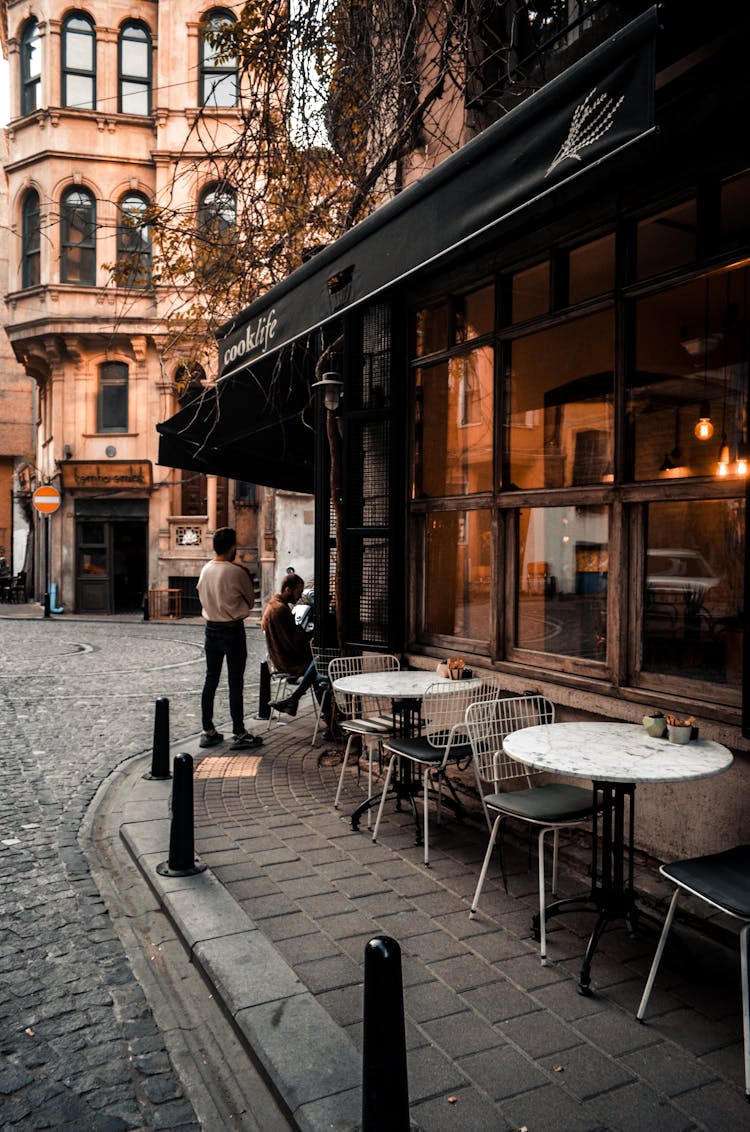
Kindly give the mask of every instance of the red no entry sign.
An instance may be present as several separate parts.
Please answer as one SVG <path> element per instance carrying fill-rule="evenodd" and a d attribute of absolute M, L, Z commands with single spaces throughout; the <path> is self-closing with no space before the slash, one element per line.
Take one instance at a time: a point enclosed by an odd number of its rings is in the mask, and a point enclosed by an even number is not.
<path fill-rule="evenodd" d="M 52 514 L 60 507 L 61 501 L 61 495 L 58 489 L 50 485 L 37 487 L 32 496 L 32 504 L 37 511 L 42 514 Z"/>

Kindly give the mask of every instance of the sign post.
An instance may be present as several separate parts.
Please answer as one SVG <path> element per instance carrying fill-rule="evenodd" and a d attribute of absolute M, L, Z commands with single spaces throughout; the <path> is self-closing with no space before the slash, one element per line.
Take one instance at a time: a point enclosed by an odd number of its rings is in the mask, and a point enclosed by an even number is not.
<path fill-rule="evenodd" d="M 44 601 L 44 618 L 50 618 L 50 584 L 51 562 L 51 538 L 50 525 L 51 515 L 59 509 L 61 502 L 61 495 L 58 489 L 51 485 L 44 485 L 37 488 L 32 495 L 32 503 L 37 512 L 45 518 L 45 578 Z"/>

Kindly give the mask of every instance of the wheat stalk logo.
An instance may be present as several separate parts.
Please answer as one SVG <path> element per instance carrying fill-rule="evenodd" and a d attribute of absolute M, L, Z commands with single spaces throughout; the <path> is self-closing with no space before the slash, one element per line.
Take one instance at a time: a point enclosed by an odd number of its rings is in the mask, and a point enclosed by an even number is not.
<path fill-rule="evenodd" d="M 559 164 L 568 159 L 581 161 L 581 151 L 595 142 L 612 128 L 615 114 L 624 99 L 624 94 L 615 101 L 604 92 L 596 96 L 596 86 L 589 93 L 573 113 L 567 137 L 546 172 L 545 177 L 549 175 Z"/>

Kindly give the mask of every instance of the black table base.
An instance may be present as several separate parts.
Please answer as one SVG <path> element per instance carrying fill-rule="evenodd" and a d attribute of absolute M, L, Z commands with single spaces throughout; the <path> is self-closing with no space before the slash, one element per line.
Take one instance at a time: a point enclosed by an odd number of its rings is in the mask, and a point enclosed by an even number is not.
<path fill-rule="evenodd" d="M 643 914 L 637 909 L 633 888 L 635 794 L 635 784 L 595 781 L 593 785 L 595 806 L 592 842 L 591 889 L 588 894 L 554 901 L 546 909 L 546 920 L 567 912 L 593 912 L 597 917 L 586 948 L 579 981 L 579 994 L 591 996 L 591 967 L 594 954 L 602 935 L 612 921 L 624 920 L 629 933 L 633 935 Z M 533 918 L 532 928 L 535 938 L 539 938 L 539 914 Z"/>

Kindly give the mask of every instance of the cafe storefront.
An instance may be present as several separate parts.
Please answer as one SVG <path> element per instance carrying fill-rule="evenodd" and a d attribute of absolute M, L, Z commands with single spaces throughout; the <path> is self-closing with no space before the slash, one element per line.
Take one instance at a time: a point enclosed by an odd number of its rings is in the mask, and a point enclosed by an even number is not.
<path fill-rule="evenodd" d="M 708 33 L 701 51 L 682 56 L 674 29 L 659 27 L 656 9 L 645 13 L 317 256 L 223 329 L 218 401 L 245 402 L 249 434 L 258 397 L 283 399 L 276 419 L 307 431 L 297 462 L 313 467 L 317 508 L 316 579 L 335 576 L 342 637 L 349 647 L 395 651 L 422 668 L 459 653 L 473 667 L 492 672 L 509 692 L 540 690 L 570 715 L 636 720 L 649 708 L 697 718 L 703 733 L 741 751 L 750 749 L 746 532 L 750 334 L 750 142 L 735 120 L 750 93 L 739 37 Z M 719 822 L 688 821 L 670 805 L 669 786 L 653 791 L 642 814 L 645 848 L 664 856 L 747 839 L 748 761 L 739 757 L 726 781 L 684 790 L 692 814 L 711 806 Z M 169 421 L 160 426 L 166 459 L 190 468 L 206 456 L 209 433 L 215 462 L 242 458 L 237 415 L 224 445 L 218 413 L 195 435 Z M 342 381 L 339 407 L 326 410 L 312 390 L 325 371 Z M 316 596 L 327 613 L 333 598 L 318 584 Z"/>

